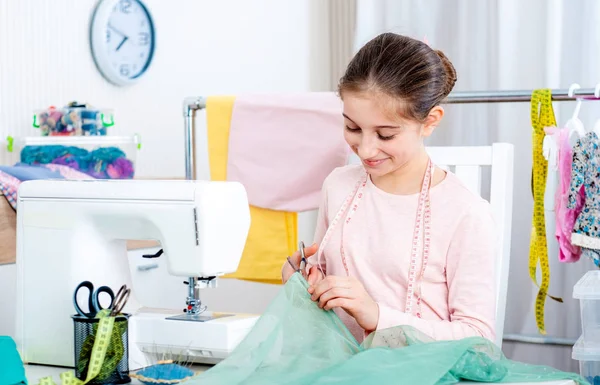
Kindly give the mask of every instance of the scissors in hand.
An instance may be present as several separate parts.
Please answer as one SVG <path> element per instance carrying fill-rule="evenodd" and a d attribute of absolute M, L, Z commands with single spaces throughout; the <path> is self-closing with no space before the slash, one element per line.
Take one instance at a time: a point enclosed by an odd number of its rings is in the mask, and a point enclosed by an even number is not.
<path fill-rule="evenodd" d="M 300 241 L 299 244 L 299 249 L 301 254 L 300 267 L 300 271 L 301 271 L 304 276 L 306 272 L 306 266 L 307 260 L 305 254 L 305 245 L 303 241 Z"/>
<path fill-rule="evenodd" d="M 299 249 L 301 256 L 300 262 L 300 266 L 299 267 L 295 266 L 293 262 L 291 260 L 289 256 L 287 259 L 288 263 L 290 264 L 294 271 L 301 273 L 301 275 L 305 278 L 307 278 L 306 271 L 306 264 L 307 262 L 304 249 L 305 247 L 304 242 L 301 241 L 299 244 Z"/>
<path fill-rule="evenodd" d="M 106 286 L 102 286 L 95 290 L 94 289 L 94 285 L 89 281 L 82 281 L 76 288 L 74 292 L 73 299 L 75 309 L 77 313 L 81 316 L 89 318 L 95 318 L 99 311 L 104 310 L 101 305 L 99 301 L 99 295 L 104 292 L 110 297 L 110 304 L 108 308 L 112 308 L 115 301 L 115 297 L 114 293 L 110 287 Z M 87 309 L 88 307 L 88 312 L 83 311 L 78 302 L 77 295 L 79 290 L 84 287 L 89 290 Z"/>

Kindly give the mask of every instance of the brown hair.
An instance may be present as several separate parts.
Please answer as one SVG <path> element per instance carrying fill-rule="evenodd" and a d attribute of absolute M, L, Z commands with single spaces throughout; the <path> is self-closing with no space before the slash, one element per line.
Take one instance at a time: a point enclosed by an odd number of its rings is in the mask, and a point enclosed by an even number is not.
<path fill-rule="evenodd" d="M 441 51 L 431 49 L 426 43 L 404 36 L 391 33 L 383 33 L 370 41 L 362 47 L 350 62 L 338 86 L 338 91 L 343 98 L 343 92 L 352 92 L 375 91 L 399 99 L 402 108 L 400 113 L 408 118 L 423 121 L 433 107 L 439 104 L 452 90 L 457 79 L 456 72 L 451 62 Z"/>

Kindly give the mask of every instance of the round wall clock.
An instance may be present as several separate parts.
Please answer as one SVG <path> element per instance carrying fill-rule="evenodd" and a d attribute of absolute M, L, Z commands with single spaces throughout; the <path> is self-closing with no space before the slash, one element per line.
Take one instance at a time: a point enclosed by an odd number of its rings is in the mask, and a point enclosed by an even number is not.
<path fill-rule="evenodd" d="M 141 0 L 101 0 L 96 9 L 93 16 L 90 31 L 90 41 L 93 57 L 97 67 L 104 77 L 113 84 L 122 86 L 136 83 L 147 71 L 152 61 L 155 48 L 155 32 L 153 20 L 147 8 Z"/>

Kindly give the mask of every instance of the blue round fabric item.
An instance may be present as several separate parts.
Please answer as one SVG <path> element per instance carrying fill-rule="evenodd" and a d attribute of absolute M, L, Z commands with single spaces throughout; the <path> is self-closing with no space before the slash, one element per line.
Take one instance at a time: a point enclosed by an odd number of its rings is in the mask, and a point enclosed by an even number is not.
<path fill-rule="evenodd" d="M 135 373 L 134 377 L 144 384 L 155 384 L 159 382 L 164 383 L 167 381 L 170 383 L 176 383 L 187 379 L 195 375 L 195 372 L 190 369 L 180 365 L 172 363 L 168 363 L 164 364 L 159 364 L 147 367 Z"/>

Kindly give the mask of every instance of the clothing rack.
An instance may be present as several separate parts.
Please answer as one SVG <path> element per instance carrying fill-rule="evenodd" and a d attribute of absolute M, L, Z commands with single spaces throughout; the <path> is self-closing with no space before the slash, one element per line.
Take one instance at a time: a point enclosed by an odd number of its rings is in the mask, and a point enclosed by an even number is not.
<path fill-rule="evenodd" d="M 467 104 L 500 103 L 530 102 L 533 90 L 498 90 L 490 91 L 452 92 L 442 104 Z M 205 109 L 207 100 L 203 97 L 186 97 L 183 103 L 184 129 L 185 155 L 185 173 L 186 179 L 191 180 L 196 174 L 196 163 L 194 129 L 194 120 L 196 111 Z M 536 336 L 517 334 L 504 334 L 503 341 L 566 346 L 574 346 L 576 340 L 546 336 Z M 600 100 L 596 95 L 600 95 L 600 87 L 597 87 L 599 92 L 592 88 L 584 89 L 576 89 L 571 93 L 569 89 L 551 89 L 552 101 L 574 101 L 578 99 L 593 100 Z"/>
<path fill-rule="evenodd" d="M 487 91 L 461 92 L 451 93 L 443 104 L 464 104 L 487 103 L 531 102 L 531 95 L 534 90 L 508 90 L 506 91 Z M 551 92 L 553 101 L 574 101 L 578 99 L 595 100 L 600 100 L 595 95 L 595 89 L 578 89 L 573 92 L 571 97 L 568 89 L 553 89 Z"/>
<path fill-rule="evenodd" d="M 506 90 L 504 91 L 490 91 L 452 92 L 442 104 L 468 104 L 491 103 L 499 103 L 530 102 L 533 90 Z M 194 151 L 194 122 L 195 112 L 206 108 L 206 99 L 203 97 L 186 97 L 183 102 L 184 128 L 185 156 L 185 171 L 186 179 L 191 179 L 194 174 L 195 176 L 196 162 Z M 573 101 L 578 99 L 595 100 L 600 100 L 596 96 L 595 89 L 576 89 L 570 96 L 569 89 L 551 89 L 552 101 Z"/>

